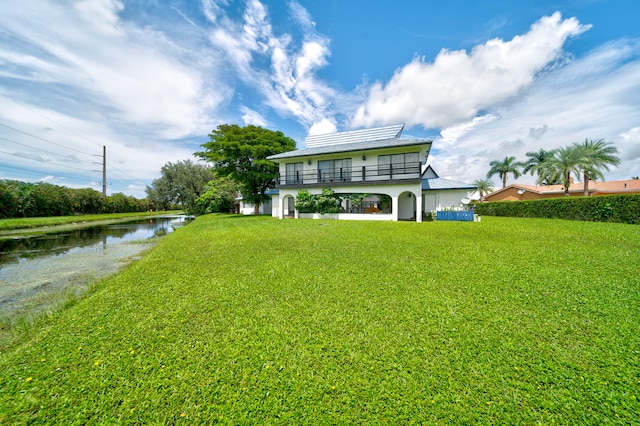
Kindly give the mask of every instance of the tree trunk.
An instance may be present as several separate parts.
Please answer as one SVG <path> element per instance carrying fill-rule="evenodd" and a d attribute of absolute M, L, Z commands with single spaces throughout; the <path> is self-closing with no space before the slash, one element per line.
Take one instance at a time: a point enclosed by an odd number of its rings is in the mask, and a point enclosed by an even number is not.
<path fill-rule="evenodd" d="M 506 186 L 507 176 L 506 172 L 505 174 L 503 174 L 502 178 L 503 188 L 507 187 Z"/>
<path fill-rule="evenodd" d="M 570 172 L 568 172 L 566 178 L 565 176 L 564 189 L 565 193 L 564 194 L 565 197 L 569 196 L 569 189 L 571 182 L 571 176 Z"/>
<path fill-rule="evenodd" d="M 588 172 L 584 172 L 584 196 L 589 196 L 589 191 L 588 189 L 589 185 L 589 177 L 587 173 Z"/>
<path fill-rule="evenodd" d="M 254 206 L 255 206 L 254 213 L 255 215 L 259 215 L 260 202 L 258 202 L 260 201 L 256 202 Z"/>

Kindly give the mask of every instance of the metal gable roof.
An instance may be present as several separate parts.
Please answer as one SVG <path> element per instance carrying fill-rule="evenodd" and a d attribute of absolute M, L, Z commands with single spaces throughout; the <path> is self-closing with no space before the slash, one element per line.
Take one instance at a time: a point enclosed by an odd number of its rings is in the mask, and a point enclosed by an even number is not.
<path fill-rule="evenodd" d="M 404 123 L 398 125 L 394 125 L 375 128 L 318 135 L 308 136 L 305 140 L 306 148 L 312 148 L 333 145 L 348 143 L 356 143 L 375 140 L 398 139 L 404 127 Z"/>
<path fill-rule="evenodd" d="M 391 138 L 387 139 L 366 141 L 353 143 L 343 143 L 335 145 L 327 146 L 314 147 L 291 151 L 266 157 L 271 160 L 301 157 L 324 154 L 358 151 L 398 147 L 407 146 L 432 144 L 432 140 L 420 139 L 404 139 Z"/>
<path fill-rule="evenodd" d="M 422 178 L 422 190 L 443 190 L 466 189 L 470 190 L 478 188 L 475 185 L 453 180 L 446 179 L 437 177 L 438 178 Z"/>

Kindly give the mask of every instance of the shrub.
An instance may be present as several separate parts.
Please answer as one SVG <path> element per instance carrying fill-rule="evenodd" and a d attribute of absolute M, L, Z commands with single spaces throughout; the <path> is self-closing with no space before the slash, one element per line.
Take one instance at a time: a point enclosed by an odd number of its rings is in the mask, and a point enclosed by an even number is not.
<path fill-rule="evenodd" d="M 228 178 L 223 177 L 209 181 L 205 187 L 205 192 L 197 198 L 195 200 L 191 209 L 187 209 L 187 213 L 196 215 L 200 215 L 214 213 L 227 213 L 232 211 L 235 199 L 238 194 L 238 186 L 236 182 Z"/>
<path fill-rule="evenodd" d="M 522 201 L 507 201 L 479 203 L 475 206 L 475 212 L 480 215 L 497 216 L 526 217 L 551 218 L 588 221 L 611 222 L 635 224 L 640 224 L 640 194 L 625 194 L 594 197 L 569 197 Z"/>
<path fill-rule="evenodd" d="M 317 203 L 315 197 L 311 195 L 308 191 L 303 189 L 299 191 L 296 197 L 295 202 L 295 206 L 298 211 L 302 213 L 312 213 L 317 211 Z"/>

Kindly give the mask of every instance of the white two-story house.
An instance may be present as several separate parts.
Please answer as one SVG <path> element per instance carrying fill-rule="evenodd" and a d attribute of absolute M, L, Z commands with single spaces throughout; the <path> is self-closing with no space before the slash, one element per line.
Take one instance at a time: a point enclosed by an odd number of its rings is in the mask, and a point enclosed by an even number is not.
<path fill-rule="evenodd" d="M 266 157 L 279 165 L 278 193 L 273 195 L 273 217 L 300 217 L 295 208 L 295 198 L 302 188 L 312 194 L 320 194 L 324 188 L 329 188 L 338 194 L 365 194 L 360 205 L 353 205 L 347 201 L 343 205 L 344 212 L 336 215 L 340 219 L 369 220 L 414 220 L 421 223 L 424 215 L 441 208 L 463 207 L 462 201 L 476 186 L 440 178 L 426 163 L 433 141 L 421 139 L 400 139 L 404 124 L 368 129 L 306 137 L 306 148 Z"/>

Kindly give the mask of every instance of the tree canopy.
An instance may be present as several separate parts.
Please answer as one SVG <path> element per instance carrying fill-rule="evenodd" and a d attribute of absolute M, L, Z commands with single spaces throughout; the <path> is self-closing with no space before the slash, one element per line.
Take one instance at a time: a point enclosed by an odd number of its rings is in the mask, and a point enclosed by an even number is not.
<path fill-rule="evenodd" d="M 595 141 L 586 139 L 582 144 L 573 144 L 580 151 L 582 156 L 582 165 L 584 188 L 584 195 L 588 197 L 588 188 L 589 180 L 604 178 L 603 170 L 609 170 L 610 165 L 618 166 L 620 162 L 619 158 L 615 154 L 619 153 L 615 147 L 601 139 Z"/>
<path fill-rule="evenodd" d="M 148 199 L 156 209 L 165 209 L 170 208 L 171 204 L 180 204 L 188 213 L 193 208 L 196 197 L 197 198 L 205 192 L 205 187 L 215 176 L 212 168 L 206 165 L 194 163 L 190 160 L 185 160 L 174 163 L 169 162 L 164 165 L 161 170 L 162 174 L 160 178 L 153 180 L 152 185 L 146 187 L 146 191 Z"/>
<path fill-rule="evenodd" d="M 516 180 L 520 175 L 519 167 L 523 168 L 522 173 L 537 174 L 536 184 L 546 185 L 563 184 L 565 195 L 569 195 L 572 172 L 578 179 L 582 174 L 584 181 L 584 195 L 589 196 L 588 188 L 589 180 L 604 179 L 603 171 L 608 171 L 610 166 L 616 166 L 620 164 L 620 159 L 615 155 L 619 152 L 613 145 L 601 139 L 595 140 L 586 139 L 583 143 L 577 143 L 547 151 L 543 149 L 526 153 L 527 161 L 520 163 L 515 161 L 515 157 L 506 157 L 501 161 L 491 161 L 487 179 L 496 174 L 500 175 L 504 188 L 506 184 L 507 173 L 512 173 Z"/>
<path fill-rule="evenodd" d="M 531 151 L 526 153 L 527 160 L 521 164 L 523 167 L 522 174 L 529 173 L 532 175 L 536 174 L 538 177 L 538 181 L 543 185 L 561 184 L 562 180 L 553 180 L 544 170 L 546 162 L 554 156 L 554 150 L 548 151 L 541 149 L 537 151 Z"/>
<path fill-rule="evenodd" d="M 221 177 L 211 181 L 206 185 L 204 193 L 195 200 L 193 214 L 198 215 L 213 213 L 229 213 L 233 207 L 235 199 L 238 194 L 238 187 L 237 183 L 229 178 Z"/>
<path fill-rule="evenodd" d="M 494 191 L 494 186 L 492 181 L 488 179 L 478 179 L 473 182 L 473 184 L 477 187 L 475 191 L 473 191 L 478 193 L 480 197 L 480 201 L 482 201 L 485 195 Z"/>
<path fill-rule="evenodd" d="M 516 180 L 520 175 L 520 163 L 516 161 L 516 158 L 512 156 L 508 157 L 505 157 L 504 160 L 500 161 L 495 160 L 490 162 L 490 166 L 491 168 L 487 174 L 487 179 L 491 178 L 494 175 L 499 175 L 501 179 L 504 188 L 506 185 L 507 175 L 511 173 Z"/>
<path fill-rule="evenodd" d="M 558 148 L 552 151 L 553 155 L 546 159 L 539 169 L 539 171 L 537 183 L 542 183 L 547 176 L 553 181 L 559 180 L 563 183 L 565 196 L 569 195 L 569 189 L 571 182 L 571 172 L 579 177 L 583 162 L 583 158 L 580 152 L 575 145 Z"/>
<path fill-rule="evenodd" d="M 265 157 L 296 149 L 295 141 L 279 131 L 272 131 L 258 126 L 250 125 L 243 127 L 233 124 L 221 124 L 209 135 L 210 141 L 201 145 L 206 150 L 193 154 L 213 163 L 216 175 L 220 177 L 228 177 L 238 183 L 244 200 L 254 204 L 257 212 L 260 204 L 268 200 L 269 196 L 264 193 L 275 186 L 278 170 L 278 166 Z"/>

